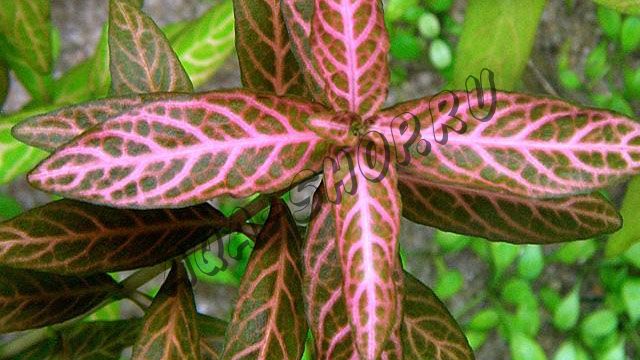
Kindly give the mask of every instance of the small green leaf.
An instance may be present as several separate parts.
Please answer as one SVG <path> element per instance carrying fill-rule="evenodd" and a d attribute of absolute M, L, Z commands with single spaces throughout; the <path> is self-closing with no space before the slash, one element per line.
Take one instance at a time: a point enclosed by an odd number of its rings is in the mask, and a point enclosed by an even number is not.
<path fill-rule="evenodd" d="M 550 313 L 554 313 L 557 308 L 562 300 L 560 296 L 557 291 L 548 287 L 543 287 L 540 291 L 540 297 L 544 305 Z"/>
<path fill-rule="evenodd" d="M 438 244 L 444 252 L 457 252 L 463 249 L 468 245 L 471 240 L 469 236 L 448 232 L 437 230 L 435 234 L 435 239 Z"/>
<path fill-rule="evenodd" d="M 581 87 L 582 83 L 578 75 L 575 71 L 567 69 L 563 69 L 558 72 L 559 79 L 562 85 L 566 88 L 570 90 L 575 90 Z"/>
<path fill-rule="evenodd" d="M 509 280 L 502 289 L 502 296 L 504 300 L 510 303 L 515 304 L 523 304 L 527 303 L 530 304 L 536 301 L 532 291 L 531 286 L 525 281 L 521 279 L 515 278 Z"/>
<path fill-rule="evenodd" d="M 627 278 L 624 283 L 622 287 L 622 298 L 628 314 L 630 318 L 633 323 L 637 322 L 640 318 L 640 278 Z"/>
<path fill-rule="evenodd" d="M 618 325 L 618 320 L 615 314 L 611 310 L 603 309 L 590 314 L 582 321 L 580 329 L 584 339 L 590 341 L 596 341 L 614 332 Z"/>
<path fill-rule="evenodd" d="M 480 348 L 485 342 L 487 338 L 488 334 L 487 332 L 483 331 L 471 330 L 465 331 L 466 336 L 470 346 L 474 351 L 478 351 Z"/>
<path fill-rule="evenodd" d="M 553 323 L 558 329 L 566 331 L 574 327 L 577 323 L 580 313 L 580 309 L 579 286 L 575 286 L 572 290 L 558 305 L 553 313 Z"/>
<path fill-rule="evenodd" d="M 453 3 L 453 0 L 429 0 L 431 1 L 427 1 L 427 3 L 430 9 L 436 13 L 440 13 L 448 11 L 451 7 Z"/>
<path fill-rule="evenodd" d="M 438 275 L 434 291 L 440 299 L 444 300 L 448 299 L 457 293 L 462 287 L 464 280 L 462 274 L 457 270 L 448 270 Z"/>
<path fill-rule="evenodd" d="M 587 239 L 589 240 L 569 242 L 561 245 L 552 256 L 553 260 L 569 265 L 577 263 L 583 263 L 593 256 L 597 249 L 594 239 Z"/>
<path fill-rule="evenodd" d="M 518 267 L 518 274 L 522 277 L 526 279 L 531 280 L 535 279 L 539 276 L 542 271 L 544 267 L 544 263 L 542 249 L 540 245 L 526 245 L 522 254 L 519 260 Z"/>
<path fill-rule="evenodd" d="M 587 360 L 589 359 L 584 349 L 577 344 L 572 341 L 564 341 L 560 346 L 554 356 L 552 360 Z"/>
<path fill-rule="evenodd" d="M 586 60 L 585 67 L 585 74 L 590 80 L 596 81 L 604 77 L 609 70 L 609 66 L 607 58 L 607 42 L 602 42 L 591 51 Z"/>
<path fill-rule="evenodd" d="M 625 355 L 625 339 L 621 337 L 616 343 L 611 346 L 607 347 L 605 351 L 598 358 L 598 360 L 624 360 L 629 359 Z"/>
<path fill-rule="evenodd" d="M 419 58 L 421 54 L 421 46 L 418 38 L 413 34 L 407 31 L 399 30 L 392 35 L 391 40 L 391 46 L 390 51 L 391 55 L 397 59 L 404 60 L 415 60 Z"/>
<path fill-rule="evenodd" d="M 630 14 L 640 14 L 640 2 L 637 0 L 593 0 L 597 3 L 623 13 Z"/>
<path fill-rule="evenodd" d="M 496 310 L 492 308 L 482 310 L 476 314 L 474 316 L 468 325 L 469 329 L 480 331 L 485 331 L 489 330 L 493 328 L 498 324 L 499 320 L 499 316 Z"/>
<path fill-rule="evenodd" d="M 387 21 L 396 21 L 400 19 L 403 15 L 406 9 L 407 9 L 418 4 L 418 0 L 389 0 L 385 5 L 385 17 Z"/>
<path fill-rule="evenodd" d="M 510 350 L 514 360 L 546 360 L 546 357 L 542 348 L 537 342 L 530 338 L 522 334 L 517 333 L 512 336 L 510 343 Z"/>
<path fill-rule="evenodd" d="M 436 39 L 431 42 L 429 50 L 429 56 L 432 63 L 436 68 L 441 70 L 447 68 L 452 62 L 452 55 L 451 50 L 448 44 L 444 40 L 440 39 Z"/>
<path fill-rule="evenodd" d="M 640 269 L 640 242 L 638 242 L 630 247 L 624 254 L 624 260 L 631 265 L 638 269 Z"/>
<path fill-rule="evenodd" d="M 597 11 L 597 18 L 600 26 L 605 34 L 612 39 L 616 39 L 621 30 L 622 22 L 622 18 L 619 12 L 603 6 L 598 6 Z"/>
<path fill-rule="evenodd" d="M 436 37 L 440 34 L 440 24 L 437 16 L 432 13 L 426 13 L 422 14 L 418 20 L 418 28 L 422 36 L 427 38 L 432 39 Z"/>
<path fill-rule="evenodd" d="M 499 276 L 514 262 L 518 255 L 519 249 L 517 245 L 513 245 L 508 243 L 499 243 L 493 242 L 489 244 L 491 253 L 491 257 L 495 270 L 496 276 Z"/>
<path fill-rule="evenodd" d="M 518 329 L 520 333 L 533 337 L 539 332 L 541 322 L 540 317 L 540 313 L 537 302 L 534 297 L 532 300 L 528 300 L 518 305 L 517 307 L 514 324 Z"/>
<path fill-rule="evenodd" d="M 18 203 L 16 199 L 2 194 L 0 194 L 0 220 L 6 220 L 18 215 L 22 212 L 22 206 Z"/>
<path fill-rule="evenodd" d="M 610 236 L 605 247 L 605 255 L 609 258 L 613 258 L 622 254 L 633 245 L 640 242 L 640 216 L 637 215 L 640 211 L 640 176 L 636 176 L 628 183 L 627 188 L 620 211 L 623 219 L 623 224 L 622 228 Z"/>
<path fill-rule="evenodd" d="M 624 92 L 625 96 L 631 99 L 640 99 L 640 68 L 635 69 L 625 68 L 624 71 Z"/>

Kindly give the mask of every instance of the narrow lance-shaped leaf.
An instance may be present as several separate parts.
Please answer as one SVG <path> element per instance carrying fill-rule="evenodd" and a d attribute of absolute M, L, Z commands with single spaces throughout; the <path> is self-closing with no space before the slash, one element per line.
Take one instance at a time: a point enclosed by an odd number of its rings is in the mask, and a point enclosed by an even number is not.
<path fill-rule="evenodd" d="M 307 91 L 303 75 L 291 49 L 291 45 L 280 7 L 280 0 L 234 0 L 236 46 L 241 72 L 242 82 L 245 87 L 252 90 L 270 92 L 280 95 L 306 95 Z"/>
<path fill-rule="evenodd" d="M 419 177 L 401 172 L 399 176 L 399 187 L 403 200 L 403 215 L 412 221 L 444 230 L 469 235 L 483 237 L 491 240 L 515 243 L 533 243 L 544 244 L 590 238 L 601 234 L 613 232 L 621 226 L 621 220 L 615 208 L 600 194 L 578 195 L 566 198 L 552 199 L 532 199 L 509 194 L 502 194 L 486 190 L 466 188 L 458 185 L 448 185 L 433 183 Z"/>
<path fill-rule="evenodd" d="M 304 269 L 303 286 L 305 297 L 307 318 L 313 335 L 317 359 L 326 360 L 355 359 L 359 358 L 353 339 L 342 288 L 342 272 L 339 261 L 335 238 L 336 232 L 334 205 L 327 199 L 323 183 L 317 190 L 313 200 L 313 209 L 304 250 Z M 403 316 L 399 315 L 396 320 L 398 325 L 398 334 L 392 334 L 380 357 L 382 359 L 402 359 L 402 352 L 399 333 L 399 326 Z"/>
<path fill-rule="evenodd" d="M 182 263 L 174 263 L 173 267 L 145 315 L 141 332 L 134 346 L 132 359 L 137 360 L 143 359 L 147 360 L 162 359 L 200 359 L 200 340 L 197 325 L 195 304 L 192 289 L 185 269 Z"/>
<path fill-rule="evenodd" d="M 198 19 L 186 25 L 184 29 L 171 40 L 171 44 L 190 79 L 195 87 L 202 85 L 211 77 L 233 51 L 234 47 L 234 20 L 232 4 L 232 0 L 227 0 L 215 5 Z"/>
<path fill-rule="evenodd" d="M 415 360 L 427 359 L 442 360 L 471 360 L 475 358 L 466 338 L 455 320 L 448 311 L 446 307 L 431 290 L 410 274 L 405 272 L 404 277 L 405 297 L 404 302 L 404 318 L 402 330 L 402 338 L 406 359 Z"/>
<path fill-rule="evenodd" d="M 269 216 L 257 239 L 240 286 L 239 297 L 230 323 L 227 328 L 225 349 L 222 359 L 300 359 L 303 353 L 307 330 L 307 324 L 304 317 L 304 306 L 301 285 L 302 280 L 300 255 L 301 251 L 301 243 L 295 223 L 285 204 L 280 200 L 274 200 L 271 204 Z"/>
<path fill-rule="evenodd" d="M 484 107 L 478 106 L 478 98 L 475 91 L 468 97 L 464 92 L 443 93 L 431 99 L 426 98 L 410 101 L 382 111 L 374 129 L 395 143 L 399 162 L 407 165 L 402 170 L 435 183 L 452 184 L 531 197 L 553 197 L 581 193 L 588 193 L 616 182 L 640 170 L 640 125 L 624 116 L 603 110 L 580 108 L 560 100 L 514 93 L 497 92 L 495 100 L 495 113 L 491 114 L 492 97 L 490 91 L 484 91 Z M 421 132 L 415 133 L 417 122 Z"/>
<path fill-rule="evenodd" d="M 241 90 L 193 95 L 168 95 L 161 101 L 146 104 L 95 127 L 61 148 L 39 166 L 29 177 L 33 185 L 73 198 L 122 207 L 148 208 L 155 207 L 178 207 L 197 204 L 221 195 L 246 196 L 258 192 L 271 192 L 286 188 L 299 172 L 308 169 L 319 171 L 326 144 L 302 124 L 306 116 L 317 110 L 320 106 L 294 99 L 265 95 L 257 95 Z"/>
<path fill-rule="evenodd" d="M 112 90 L 119 95 L 165 91 L 175 91 L 190 92 L 193 88 L 191 83 L 180 62 L 162 32 L 153 21 L 140 10 L 123 0 L 110 0 L 109 21 L 109 35 L 110 69 L 112 80 Z"/>
<path fill-rule="evenodd" d="M 304 76 L 307 87 L 310 91 L 315 101 L 326 104 L 326 95 L 324 92 L 324 81 L 315 66 L 314 59 L 311 50 L 310 38 L 311 28 L 311 22 L 314 10 L 314 0 L 281 0 L 282 11 L 285 23 L 287 27 L 292 46 L 292 50 L 297 59 Z"/>
<path fill-rule="evenodd" d="M 355 152 L 349 153 L 343 152 L 338 155 L 339 171 L 334 179 L 342 181 L 353 190 L 352 194 L 348 193 L 342 194 L 334 208 L 336 216 L 336 229 L 339 258 L 344 278 L 343 285 L 348 314 L 358 351 L 362 359 L 377 359 L 390 335 L 397 318 L 398 297 L 402 289 L 396 278 L 395 269 L 399 268 L 397 241 L 399 234 L 401 203 L 396 187 L 397 177 L 394 166 L 389 166 L 389 158 L 378 149 L 367 148 L 362 143 Z M 349 168 L 347 157 L 353 154 L 353 162 L 358 167 L 347 177 L 343 170 Z M 334 183 L 327 178 L 328 185 L 332 188 Z M 331 170 L 335 168 L 325 170 L 325 177 Z"/>
<path fill-rule="evenodd" d="M 311 25 L 310 40 L 316 66 L 324 81 L 329 103 L 334 109 L 354 112 L 366 118 L 372 115 L 382 106 L 388 91 L 389 71 L 387 63 L 387 55 L 389 48 L 389 41 L 385 27 L 381 2 L 377 0 L 354 1 L 350 0 L 336 0 L 324 1 L 316 0 Z"/>
<path fill-rule="evenodd" d="M 120 290 L 116 283 L 108 275 L 102 274 L 86 277 L 65 276 L 29 270 L 14 269 L 0 266 L 0 321 L 0 332 L 8 332 L 40 327 L 65 321 L 89 311 L 111 295 Z"/>
<path fill-rule="evenodd" d="M 118 271 L 153 265 L 177 256 L 210 237 L 215 230 L 225 226 L 225 217 L 208 204 L 182 209 L 142 210 L 122 210 L 65 199 L 36 208 L 0 224 L 0 265 L 67 274 L 89 274 Z"/>

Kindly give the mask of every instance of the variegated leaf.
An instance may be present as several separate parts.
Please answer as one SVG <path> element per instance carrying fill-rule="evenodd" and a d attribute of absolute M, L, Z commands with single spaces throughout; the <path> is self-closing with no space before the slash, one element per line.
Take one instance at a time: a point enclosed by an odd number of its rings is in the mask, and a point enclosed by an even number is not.
<path fill-rule="evenodd" d="M 182 263 L 174 263 L 168 276 L 145 315 L 141 333 L 134 346 L 132 359 L 136 360 L 171 359 L 200 359 L 200 340 L 196 318 L 196 312 L 193 292 L 185 269 Z"/>
<path fill-rule="evenodd" d="M 178 207 L 197 204 L 221 195 L 245 196 L 258 192 L 273 192 L 287 187 L 299 172 L 306 169 L 319 171 L 326 145 L 318 136 L 303 125 L 304 118 L 319 109 L 317 105 L 290 98 L 254 94 L 241 90 L 193 95 L 168 95 L 161 101 L 148 103 L 93 128 L 59 149 L 30 174 L 29 179 L 35 186 L 72 198 L 121 207 L 147 208 L 156 207 Z"/>
<path fill-rule="evenodd" d="M 66 274 L 84 275 L 125 270 L 157 264 L 180 254 L 209 238 L 215 230 L 224 227 L 226 223 L 223 215 L 207 204 L 181 209 L 145 210 L 131 210 L 117 209 L 64 199 L 29 211 L 0 224 L 0 265 Z"/>
<path fill-rule="evenodd" d="M 292 50 L 297 59 L 308 87 L 315 101 L 326 104 L 326 95 L 324 92 L 324 81 L 315 66 L 310 44 L 311 22 L 314 10 L 314 0 L 280 0 L 285 23 L 287 27 L 292 46 Z"/>
<path fill-rule="evenodd" d="M 357 150 L 350 153 L 342 152 L 337 157 L 340 170 L 348 168 L 347 156 L 352 156 L 357 168 L 348 175 L 348 179 L 338 171 L 336 179 L 354 187 L 352 193 L 346 193 L 337 198 L 337 203 L 334 208 L 336 219 L 336 229 L 339 258 L 344 278 L 343 285 L 348 314 L 359 355 L 364 359 L 377 359 L 390 335 L 396 321 L 399 294 L 401 290 L 394 270 L 399 268 L 398 249 L 397 241 L 399 234 L 401 203 L 399 194 L 396 188 L 397 177 L 394 166 L 389 166 L 389 159 L 378 149 L 367 148 L 362 143 Z M 334 183 L 329 175 L 326 179 L 330 188 Z M 331 173 L 325 169 L 325 174 Z"/>
<path fill-rule="evenodd" d="M 140 10 L 124 0 L 110 0 L 109 15 L 109 35 L 110 69 L 112 81 L 112 90 L 119 95 L 124 95 L 132 93 L 146 93 L 164 91 L 174 91 L 191 92 L 193 88 L 188 76 L 163 33 L 152 20 Z"/>
<path fill-rule="evenodd" d="M 39 74 L 47 74 L 51 72 L 52 68 L 50 5 L 49 0 L 27 0 L 15 1 L 5 0 L 0 3 L 0 48 L 4 51 L 0 57 L 5 57 L 9 62 L 18 61 L 31 68 Z"/>
<path fill-rule="evenodd" d="M 497 92 L 493 103 L 490 91 L 484 91 L 483 106 L 479 106 L 475 90 L 469 97 L 463 92 L 445 92 L 431 99 L 426 98 L 410 101 L 382 111 L 373 130 L 380 132 L 390 142 L 394 140 L 399 162 L 405 164 L 403 170 L 432 182 L 457 185 L 531 197 L 551 197 L 590 192 L 607 186 L 640 170 L 640 124 L 622 116 L 604 110 L 580 108 L 560 100 L 514 93 Z M 420 124 L 420 134 L 414 132 L 416 123 Z M 491 109 L 492 102 L 495 106 L 493 115 Z M 407 160 L 407 148 L 410 156 Z"/>
<path fill-rule="evenodd" d="M 218 360 L 222 354 L 224 343 L 225 331 L 228 324 L 225 322 L 216 318 L 198 314 L 197 319 L 198 330 L 200 337 L 200 349 L 202 360 Z"/>
<path fill-rule="evenodd" d="M 234 18 L 231 0 L 224 0 L 223 2 L 217 3 L 195 21 L 188 23 L 176 37 L 171 39 L 171 44 L 190 79 L 195 87 L 202 85 L 213 75 L 233 51 L 234 47 Z"/>
<path fill-rule="evenodd" d="M 273 200 L 271 206 L 269 216 L 257 239 L 240 286 L 239 298 L 226 334 L 226 343 L 222 359 L 300 359 L 303 353 L 307 331 L 307 324 L 304 317 L 304 305 L 301 286 L 302 279 L 301 268 L 301 242 L 295 222 L 282 200 Z"/>
<path fill-rule="evenodd" d="M 27 118 L 16 125 L 11 131 L 15 138 L 25 143 L 48 151 L 52 151 L 71 140 L 93 126 L 116 116 L 142 103 L 143 96 L 130 96 L 126 97 L 103 99 L 63 108 L 48 113 Z"/>
<path fill-rule="evenodd" d="M 59 336 L 59 340 L 58 350 L 51 354 L 51 359 L 100 360 L 111 360 L 121 358 L 121 354 L 124 349 L 132 346 L 141 328 L 141 323 L 140 319 L 126 319 L 128 320 L 85 322 L 81 322 L 68 329 L 65 329 Z"/>
<path fill-rule="evenodd" d="M 35 328 L 62 322 L 87 312 L 118 291 L 119 287 L 108 275 L 102 274 L 86 277 L 66 276 L 35 271 L 0 267 L 0 333 Z"/>
<path fill-rule="evenodd" d="M 405 359 L 416 360 L 428 359 L 441 360 L 471 360 L 475 358 L 466 338 L 455 320 L 448 311 L 446 307 L 431 290 L 410 274 L 405 272 L 404 277 L 404 317 L 402 329 L 402 338 Z"/>
<path fill-rule="evenodd" d="M 522 244 L 529 243 L 544 244 L 590 238 L 594 236 L 613 232 L 621 226 L 622 222 L 615 208 L 600 194 L 578 195 L 566 198 L 552 199 L 532 199 L 509 194 L 502 194 L 480 189 L 472 189 L 457 185 L 436 184 L 416 176 L 400 173 L 399 178 L 399 187 L 403 201 L 403 215 L 414 222 L 462 234 L 482 237 L 492 240 Z"/>
<path fill-rule="evenodd" d="M 328 100 L 334 110 L 350 111 L 367 118 L 374 114 L 382 105 L 388 92 L 389 72 L 387 61 L 389 42 L 385 27 L 381 2 L 377 0 L 332 0 L 326 1 L 316 0 L 311 25 L 310 41 L 316 67 L 324 82 Z"/>
<path fill-rule="evenodd" d="M 303 75 L 291 49 L 291 45 L 280 7 L 280 0 L 234 0 L 236 46 L 241 72 L 242 82 L 245 87 L 252 90 L 270 92 L 279 95 L 306 95 L 307 91 Z"/>

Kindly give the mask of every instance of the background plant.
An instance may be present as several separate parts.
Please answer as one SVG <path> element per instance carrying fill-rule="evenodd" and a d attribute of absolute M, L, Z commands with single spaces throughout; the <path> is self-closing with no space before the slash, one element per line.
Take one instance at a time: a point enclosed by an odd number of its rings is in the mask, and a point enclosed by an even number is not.
<path fill-rule="evenodd" d="M 522 336 L 522 334 L 518 335 L 516 332 L 516 336 L 511 336 L 512 342 L 516 344 L 524 344 L 525 349 L 531 342 L 530 337 L 533 335 L 529 335 L 529 337 Z M 448 281 L 442 281 L 442 284 L 455 284 L 455 281 L 451 281 L 447 280 Z M 507 255 L 509 254 L 513 254 L 513 250 L 505 250 Z M 496 253 L 501 255 L 500 256 L 496 256 L 496 260 L 502 258 L 503 253 Z M 455 280 L 455 276 L 442 277 L 444 278 L 453 279 Z M 524 314 L 532 313 L 532 311 L 523 311 Z M 507 249 L 509 247 L 500 246 L 499 248 Z M 514 345 L 514 350 L 520 347 Z M 505 267 L 504 262 L 503 261 L 501 267 Z M 447 275 L 447 272 L 443 271 L 443 274 Z M 510 256 L 506 256 L 507 260 Z M 446 297 L 446 293 L 442 295 Z M 443 268 L 442 266 L 439 267 Z"/>

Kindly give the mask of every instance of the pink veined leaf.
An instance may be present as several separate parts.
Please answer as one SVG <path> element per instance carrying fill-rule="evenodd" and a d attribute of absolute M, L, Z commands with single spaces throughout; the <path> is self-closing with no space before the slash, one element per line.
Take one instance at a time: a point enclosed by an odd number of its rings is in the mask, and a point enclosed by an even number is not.
<path fill-rule="evenodd" d="M 371 129 L 380 133 L 378 138 L 385 138 L 394 143 L 402 170 L 435 183 L 451 184 L 525 196 L 542 198 L 592 192 L 638 172 L 640 168 L 640 124 L 620 115 L 603 110 L 581 108 L 556 99 L 513 93 L 497 92 L 494 115 L 488 110 L 492 102 L 490 93 L 485 90 L 481 107 L 475 91 L 468 96 L 463 92 L 444 92 L 433 98 L 423 98 L 403 103 L 382 111 Z M 417 122 L 420 127 L 420 133 L 415 132 Z"/>
<path fill-rule="evenodd" d="M 302 294 L 301 251 L 301 242 L 296 225 L 286 206 L 280 199 L 272 200 L 269 216 L 257 239 L 240 286 L 239 297 L 230 323 L 227 328 L 225 349 L 222 359 L 226 360 L 249 359 L 300 359 L 303 353 L 308 328 L 304 316 L 304 303 Z"/>
<path fill-rule="evenodd" d="M 311 25 L 310 41 L 316 67 L 324 82 L 328 100 L 335 111 L 349 111 L 359 114 L 365 119 L 371 116 L 382 106 L 388 92 L 389 72 L 387 61 L 389 42 L 385 27 L 381 2 L 377 0 L 354 1 L 350 0 L 316 0 Z"/>
<path fill-rule="evenodd" d="M 223 195 L 238 197 L 247 196 L 257 192 L 274 192 L 290 186 L 297 173 L 306 170 L 319 171 L 326 145 L 318 136 L 304 126 L 303 121 L 310 114 L 320 110 L 321 106 L 293 98 L 254 94 L 242 90 L 192 95 L 166 95 L 162 101 L 148 103 L 98 125 L 59 149 L 35 169 L 29 176 L 29 181 L 35 186 L 70 198 L 119 207 L 142 208 L 167 207 L 182 207 L 199 203 Z"/>
<path fill-rule="evenodd" d="M 305 298 L 307 317 L 315 342 L 316 358 L 322 360 L 360 359 L 354 343 L 342 289 L 342 272 L 338 258 L 335 237 L 336 231 L 334 205 L 328 201 L 324 185 L 320 185 L 314 196 L 312 216 L 308 229 L 307 238 L 304 249 L 304 268 L 303 287 Z M 396 320 L 397 324 L 380 357 L 382 359 L 402 359 L 402 346 L 399 334 L 402 316 L 398 315 Z M 396 299 L 403 299 L 400 295 Z M 401 313 L 401 306 L 397 308 Z"/>
<path fill-rule="evenodd" d="M 189 78 L 165 36 L 152 19 L 135 6 L 125 0 L 110 0 L 109 17 L 109 39 L 110 69 L 112 80 L 112 88 L 115 94 L 122 95 L 133 93 L 145 93 L 165 91 L 172 91 L 191 92 L 193 87 Z"/>
<path fill-rule="evenodd" d="M 282 17 L 280 0 L 233 0 L 235 21 L 236 47 L 240 66 L 243 85 L 250 90 L 271 92 L 280 95 L 297 95 L 304 96 L 308 93 L 303 75 L 292 51 L 288 33 Z"/>
<path fill-rule="evenodd" d="M 377 359 L 396 324 L 398 301 L 397 297 L 401 292 L 394 270 L 399 267 L 397 248 L 400 222 L 401 203 L 399 194 L 396 188 L 397 177 L 394 166 L 389 166 L 389 159 L 378 149 L 369 148 L 361 144 L 356 151 L 342 152 L 337 156 L 339 168 L 335 175 L 326 177 L 328 187 L 334 187 L 334 181 L 344 182 L 349 191 L 336 197 L 337 203 L 334 207 L 336 219 L 336 230 L 339 258 L 344 278 L 343 285 L 347 310 L 358 351 L 362 359 Z M 349 166 L 348 156 L 353 156 L 353 161 L 357 168 L 348 175 L 341 175 Z M 325 174 L 330 174 L 335 168 L 325 170 Z M 329 199 L 334 198 L 329 191 Z"/>
<path fill-rule="evenodd" d="M 12 128 L 12 135 L 19 140 L 27 144 L 48 151 L 52 151 L 76 137 L 86 130 L 95 125 L 129 110 L 134 107 L 141 104 L 144 96 L 129 96 L 97 100 L 77 105 L 62 108 L 45 114 L 27 118 Z"/>
<path fill-rule="evenodd" d="M 466 188 L 459 185 L 433 183 L 423 178 L 399 171 L 399 188 L 403 201 L 403 216 L 415 222 L 462 234 L 482 237 L 492 240 L 523 244 L 528 243 L 544 244 L 590 238 L 601 234 L 614 232 L 622 225 L 621 219 L 615 208 L 601 194 L 575 195 L 567 198 L 549 199 L 533 199 L 510 194 L 503 194 L 481 189 Z"/>
<path fill-rule="evenodd" d="M 299 63 L 305 79 L 308 88 L 313 96 L 314 100 L 327 105 L 326 96 L 324 92 L 324 82 L 317 70 L 314 63 L 310 42 L 311 22 L 314 10 L 314 0 L 281 0 L 282 11 L 292 45 L 292 49 Z"/>

